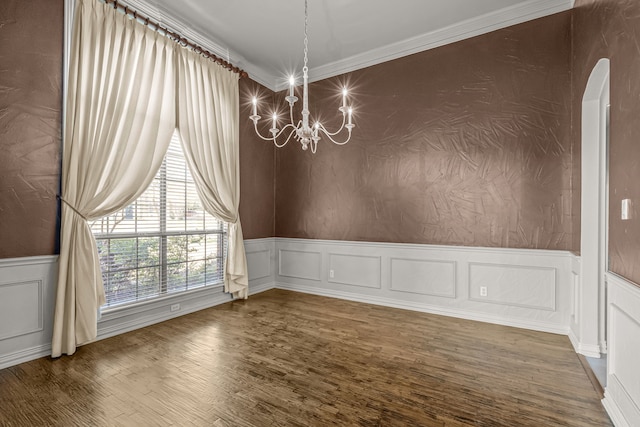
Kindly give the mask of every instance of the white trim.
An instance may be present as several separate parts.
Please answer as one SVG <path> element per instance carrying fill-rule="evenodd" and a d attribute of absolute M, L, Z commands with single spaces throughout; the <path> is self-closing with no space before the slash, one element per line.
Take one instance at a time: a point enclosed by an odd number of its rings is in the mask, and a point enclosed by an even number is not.
<path fill-rule="evenodd" d="M 0 259 L 0 269 L 4 268 L 17 267 L 34 266 L 36 265 L 53 264 L 57 263 L 58 255 L 51 255 L 49 256 L 34 256 L 30 257 L 8 258 Z"/>
<path fill-rule="evenodd" d="M 31 361 L 39 358 L 46 357 L 51 355 L 51 344 L 47 343 L 33 347 L 18 350 L 8 354 L 0 355 L 0 370 L 23 363 Z"/>
<path fill-rule="evenodd" d="M 612 273 L 606 273 L 608 285 L 608 319 L 607 323 L 609 342 L 607 361 L 607 385 L 605 391 L 605 396 L 602 402 L 616 427 L 640 425 L 640 402 L 638 398 L 640 379 L 640 372 L 637 368 L 637 356 L 639 349 L 637 337 L 640 329 L 640 287 L 624 278 Z M 636 329 L 623 336 L 619 335 L 623 323 L 617 324 L 623 320 L 626 324 L 625 331 L 631 325 Z M 627 339 L 631 333 L 635 339 Z"/>
<path fill-rule="evenodd" d="M 231 297 L 223 292 L 221 286 L 201 288 L 196 292 L 183 293 L 158 300 L 153 300 L 143 303 L 123 307 L 104 313 L 98 323 L 98 333 L 96 341 L 138 329 L 184 315 L 231 301 Z M 170 307 L 175 304 L 180 304 L 181 308 L 177 311 L 171 312 Z"/>
<path fill-rule="evenodd" d="M 271 290 L 276 288 L 276 283 L 274 282 L 269 282 L 267 283 L 261 284 L 259 285 L 251 286 L 249 290 L 249 296 L 254 295 Z"/>
<path fill-rule="evenodd" d="M 501 264 L 482 262 L 468 262 L 468 277 L 469 275 L 468 287 L 469 295 L 471 295 L 471 288 L 472 282 L 471 278 L 472 274 L 472 267 L 476 266 L 479 267 L 502 268 L 509 269 L 534 270 L 544 271 L 553 273 L 554 279 L 553 285 L 556 292 L 554 292 L 554 299 L 550 302 L 549 306 L 535 306 L 531 304 L 523 303 L 505 303 L 500 301 L 496 301 L 492 299 L 482 299 L 485 297 L 475 297 L 469 296 L 469 300 L 479 302 L 492 303 L 490 304 L 511 305 L 517 307 L 527 308 L 537 310 L 551 311 L 552 312 L 557 310 L 557 304 L 555 294 L 557 294 L 557 269 L 555 268 L 535 266 L 529 266 L 513 264 Z"/>
<path fill-rule="evenodd" d="M 121 307 L 117 307 L 103 311 L 102 316 L 98 323 L 98 340 L 128 332 L 144 327 L 232 301 L 231 294 L 224 293 L 222 284 L 199 288 L 194 290 L 173 295 L 168 295 L 147 301 Z M 249 296 L 275 288 L 273 269 L 270 264 L 270 274 L 249 279 Z M 245 252 L 252 253 L 266 251 L 273 253 L 274 239 L 244 240 Z M 180 304 L 180 309 L 172 312 L 170 307 L 175 304 Z"/>
<path fill-rule="evenodd" d="M 530 0 L 455 24 L 447 27 L 349 57 L 335 62 L 310 69 L 310 82 L 321 80 L 441 46 L 535 19 L 572 9 L 575 0 Z M 150 0 L 120 0 L 126 5 L 155 20 L 222 58 L 228 58 L 230 62 L 248 72 L 253 80 L 274 91 L 285 89 L 288 83 L 282 81 L 282 76 L 274 76 L 258 64 L 253 64 L 237 52 L 229 48 L 223 41 L 204 36 L 176 18 L 171 16 L 156 6 L 150 4 Z"/>
<path fill-rule="evenodd" d="M 98 335 L 96 341 L 129 332 L 185 315 L 226 303 L 233 300 L 231 296 L 223 292 L 221 285 L 208 288 L 202 288 L 202 292 L 182 293 L 172 298 L 163 298 L 160 304 L 153 304 L 155 301 L 150 301 L 146 304 L 139 304 L 134 307 L 127 306 L 120 310 L 104 314 L 98 324 Z M 254 295 L 274 288 L 276 284 L 270 283 L 250 287 L 249 295 Z M 181 304 L 180 311 L 170 312 L 170 306 L 177 303 Z M 133 320 L 118 321 L 122 319 L 126 319 L 133 316 Z M 193 301 L 191 305 L 185 306 L 189 301 Z M 114 325 L 108 325 L 111 321 Z"/>
<path fill-rule="evenodd" d="M 58 256 L 38 256 L 4 259 L 0 259 L 0 275 L 2 282 L 2 286 L 19 286 L 17 291 L 22 299 L 20 307 L 20 315 L 30 319 L 37 319 L 38 327 L 30 328 L 3 335 L 0 339 L 0 369 L 31 360 L 50 354 L 54 300 L 55 294 Z M 20 284 L 37 284 L 37 297 L 33 292 L 20 293 Z M 11 319 L 6 318 L 8 312 L 0 313 L 0 324 L 10 325 Z"/>
<path fill-rule="evenodd" d="M 317 274 L 310 274 L 316 272 L 312 272 L 308 275 L 301 275 L 290 273 L 283 273 L 282 258 L 282 252 L 286 252 L 304 254 L 310 254 L 317 255 L 319 260 L 323 259 L 322 258 L 322 252 L 312 251 L 288 250 L 279 249 L 277 253 L 278 253 L 278 264 L 277 275 L 284 277 L 289 277 L 299 279 L 321 281 L 321 272 L 319 268 Z"/>
<path fill-rule="evenodd" d="M 572 277 L 571 270 L 572 254 L 564 251 L 499 248 L 489 248 L 395 243 L 276 238 L 276 248 L 279 257 L 286 257 L 275 262 L 295 265 L 295 277 L 276 272 L 275 280 L 279 288 L 437 314 L 562 334 L 569 333 Z M 393 259 L 404 259 L 448 262 L 454 266 L 455 272 L 452 295 L 437 295 L 429 291 L 433 278 L 420 269 L 409 268 L 405 271 L 403 280 L 410 280 L 425 292 L 405 292 L 397 289 L 393 284 L 392 263 Z M 366 267 L 357 257 L 376 258 L 381 259 L 381 269 L 367 269 L 370 283 L 380 283 L 380 287 L 355 286 L 351 283 L 343 283 L 338 277 Z M 469 273 L 469 265 L 478 263 L 496 268 L 496 274 L 510 273 L 517 282 L 512 287 L 495 284 L 482 277 L 472 280 Z M 351 264 L 340 267 L 344 271 L 338 271 L 328 261 L 332 253 L 356 256 Z M 532 269 L 540 269 L 554 273 L 543 283 L 539 283 L 527 273 Z M 530 305 L 531 294 L 538 285 L 547 290 L 537 302 L 538 306 Z M 491 299 L 479 297 L 480 286 L 488 286 Z M 298 252 L 321 254 L 313 259 L 295 256 Z M 328 277 L 333 268 L 335 279 Z"/>
<path fill-rule="evenodd" d="M 426 259 L 403 257 L 395 257 L 391 256 L 389 260 L 390 288 L 392 291 L 402 292 L 419 295 L 425 295 L 439 297 L 449 298 L 453 299 L 457 298 L 457 282 L 458 284 L 457 276 L 458 262 L 456 261 L 435 259 Z M 417 263 L 450 264 L 453 268 L 452 273 L 452 288 L 450 293 L 429 292 L 429 291 L 420 292 L 402 289 L 394 286 L 393 279 L 394 261 L 407 261 Z"/>
<path fill-rule="evenodd" d="M 574 7 L 574 0 L 531 0 L 458 23 L 449 26 L 444 28 L 381 47 L 334 62 L 309 69 L 310 83 L 382 63 L 470 38 L 504 28 L 553 14 L 569 10 Z M 287 88 L 287 83 L 280 80 L 275 87 L 276 92 Z"/>
<path fill-rule="evenodd" d="M 577 310 L 581 313 L 578 323 L 572 326 L 576 328 L 575 334 L 579 339 L 581 348 L 598 348 L 599 353 L 606 353 L 605 326 L 605 285 L 607 234 L 606 200 L 607 170 L 607 162 L 606 107 L 609 102 L 609 86 L 610 62 L 607 58 L 598 60 L 590 75 L 582 99 L 581 132 L 581 253 L 579 303 Z"/>
<path fill-rule="evenodd" d="M 189 40 L 219 57 L 227 60 L 235 66 L 244 70 L 249 74 L 251 79 L 274 91 L 275 85 L 276 77 L 272 76 L 261 67 L 250 62 L 237 52 L 229 48 L 224 42 L 207 37 L 189 27 L 189 25 L 169 15 L 164 11 L 153 5 L 149 4 L 149 0 L 121 0 L 120 2 L 125 5 L 159 23 L 163 26 L 181 35 Z"/>
<path fill-rule="evenodd" d="M 410 301 L 405 301 L 335 290 L 325 289 L 321 289 L 314 287 L 296 284 L 284 283 L 280 282 L 276 284 L 276 288 L 286 290 L 346 300 L 388 307 L 415 311 L 464 319 L 533 330 L 538 331 L 564 335 L 568 334 L 568 328 L 549 323 L 532 320 L 525 320 L 521 321 L 515 320 L 505 319 L 501 317 L 483 313 L 476 313 L 467 310 L 451 309 L 439 306 Z"/>
<path fill-rule="evenodd" d="M 600 351 L 600 347 L 596 345 L 584 345 L 580 343 L 573 330 L 569 329 L 568 336 L 570 340 L 575 352 L 582 355 L 593 358 L 601 358 L 602 356 Z"/>
<path fill-rule="evenodd" d="M 0 369 L 6 368 L 51 354 L 51 335 L 52 331 L 58 256 L 37 256 L 21 258 L 0 259 L 0 276 L 3 282 L 12 284 L 33 281 L 42 282 L 41 298 L 32 302 L 31 307 L 24 307 L 28 312 L 37 314 L 43 318 L 43 329 L 0 339 Z M 171 295 L 138 303 L 133 305 L 112 308 L 104 311 L 98 323 L 98 340 L 144 327 L 183 315 L 231 301 L 231 296 L 223 292 L 223 285 L 199 288 L 189 292 Z M 247 252 L 257 252 L 268 251 L 270 255 L 268 276 L 260 272 L 259 277 L 249 279 L 249 294 L 253 295 L 275 288 L 275 240 L 271 238 L 244 241 Z M 170 307 L 175 304 L 180 304 L 180 310 L 172 312 Z"/>
<path fill-rule="evenodd" d="M 569 258 L 573 256 L 571 252 L 558 250 L 528 249 L 511 248 L 468 246 L 439 245 L 408 243 L 378 242 L 354 241 L 331 240 L 296 238 L 283 238 L 279 237 L 275 239 L 277 244 L 288 243 L 316 245 L 315 244 L 327 245 L 348 246 L 362 248 L 380 248 L 403 249 L 427 249 L 439 252 L 454 252 L 456 253 L 461 251 L 480 254 L 486 254 L 490 253 L 503 255 L 507 254 L 514 255 L 522 255 L 530 257 L 535 257 L 539 256 L 550 257 Z M 448 261 L 448 259 L 440 258 L 434 261 Z"/>
<path fill-rule="evenodd" d="M 601 401 L 614 426 L 617 427 L 632 427 L 632 425 L 627 422 L 620 408 L 615 401 L 611 397 L 608 392 L 605 391 L 605 396 Z"/>
<path fill-rule="evenodd" d="M 618 400 L 612 395 L 620 395 L 624 396 L 625 406 L 634 406 L 633 403 L 618 379 L 614 376 L 607 376 L 607 385 L 604 398 L 602 399 L 602 403 L 605 408 L 615 427 L 630 427 L 639 425 L 637 424 L 633 424 L 627 421 L 622 408 Z M 636 422 L 639 422 L 640 418 L 637 411 L 635 416 Z M 612 390 L 616 390 L 616 392 L 612 394 Z"/>

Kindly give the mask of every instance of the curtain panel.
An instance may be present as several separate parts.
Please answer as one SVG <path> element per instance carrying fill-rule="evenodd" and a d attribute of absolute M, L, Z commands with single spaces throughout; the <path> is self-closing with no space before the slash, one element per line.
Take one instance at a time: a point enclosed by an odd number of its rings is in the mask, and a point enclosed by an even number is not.
<path fill-rule="evenodd" d="M 239 215 L 240 186 L 239 177 L 239 137 L 238 133 L 239 113 L 239 103 L 238 74 L 232 73 L 191 50 L 181 49 L 176 62 L 178 79 L 177 100 L 178 104 L 177 125 L 186 159 L 200 199 L 206 211 L 229 224 L 228 248 L 225 263 L 225 291 L 233 294 L 237 298 L 248 298 L 248 282 L 246 258 Z"/>
<path fill-rule="evenodd" d="M 74 353 L 77 346 L 94 340 L 97 335 L 97 313 L 105 298 L 97 247 L 88 222 L 120 210 L 138 198 L 150 184 L 161 165 L 174 131 L 178 127 L 186 159 L 203 206 L 210 213 L 229 224 L 229 242 L 225 267 L 225 290 L 238 298 L 248 298 L 248 275 L 239 214 L 239 124 L 238 76 L 96 0 L 77 0 L 75 12 L 67 91 L 62 172 L 61 244 L 52 345 L 52 357 Z"/>
<path fill-rule="evenodd" d="M 76 347 L 97 337 L 97 311 L 105 301 L 101 270 L 95 241 L 88 222 L 119 210 L 132 202 L 147 188 L 161 165 L 175 127 L 175 42 L 115 11 L 110 7 L 95 0 L 78 0 L 76 4 L 68 81 L 62 169 L 61 242 L 52 345 L 52 357 L 75 353 Z"/>

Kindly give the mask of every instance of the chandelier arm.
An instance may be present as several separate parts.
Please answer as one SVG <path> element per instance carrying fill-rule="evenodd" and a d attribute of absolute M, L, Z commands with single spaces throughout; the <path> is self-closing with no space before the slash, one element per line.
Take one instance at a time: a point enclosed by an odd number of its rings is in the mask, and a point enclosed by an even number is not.
<path fill-rule="evenodd" d="M 291 127 L 292 127 L 292 129 L 284 143 L 280 144 L 277 143 L 277 137 L 272 138 L 272 140 L 276 148 L 281 148 L 285 146 L 296 132 L 296 128 L 293 125 L 289 124 L 288 125 L 284 127 L 280 133 L 279 132 L 278 137 L 283 133 L 286 128 Z"/>
<path fill-rule="evenodd" d="M 276 139 L 281 136 L 284 131 L 289 127 L 293 127 L 292 133 L 294 133 L 296 127 L 291 124 L 286 125 L 275 137 L 265 137 L 261 135 L 257 128 L 257 120 L 255 120 L 254 123 L 254 128 L 257 135 L 262 139 L 266 141 L 270 141 L 275 143 L 277 146 Z M 287 143 L 290 138 L 290 134 L 286 141 L 282 146 L 278 147 L 279 148 L 283 146 Z"/>
<path fill-rule="evenodd" d="M 335 135 L 333 135 L 327 132 L 322 127 L 318 130 L 321 130 L 324 135 L 332 142 L 337 145 L 343 145 L 347 144 L 350 141 L 351 137 L 351 131 L 349 128 L 348 136 L 346 140 L 342 142 L 338 142 L 331 137 Z"/>
<path fill-rule="evenodd" d="M 257 121 L 254 121 L 254 128 L 257 135 L 258 136 L 262 139 L 266 141 L 272 141 L 272 137 L 268 138 L 261 135 L 257 128 Z"/>
<path fill-rule="evenodd" d="M 337 135 L 341 132 L 342 132 L 345 127 L 346 121 L 346 117 L 344 113 L 343 115 L 343 120 L 341 125 L 338 130 L 334 132 L 330 132 L 321 124 L 319 124 L 320 129 L 322 130 L 325 135 L 329 136 L 333 136 Z"/>

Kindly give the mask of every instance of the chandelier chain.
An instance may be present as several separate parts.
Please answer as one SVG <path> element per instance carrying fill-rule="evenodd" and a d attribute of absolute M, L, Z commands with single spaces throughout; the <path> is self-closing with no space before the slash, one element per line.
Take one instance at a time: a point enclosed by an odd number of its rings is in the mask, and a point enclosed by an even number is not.
<path fill-rule="evenodd" d="M 308 0 L 305 0 L 305 10 L 304 33 L 304 63 L 303 72 L 308 72 L 308 65 L 307 67 L 308 59 L 308 32 L 307 28 L 308 24 Z"/>

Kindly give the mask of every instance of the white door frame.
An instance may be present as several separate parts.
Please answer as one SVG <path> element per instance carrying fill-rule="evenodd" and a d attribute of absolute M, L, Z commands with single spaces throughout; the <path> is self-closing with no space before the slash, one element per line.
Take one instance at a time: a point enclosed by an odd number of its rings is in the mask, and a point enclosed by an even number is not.
<path fill-rule="evenodd" d="M 597 357 L 606 352 L 606 290 L 605 273 L 607 269 L 607 253 L 608 168 L 607 162 L 608 148 L 608 110 L 610 94 L 610 63 L 608 59 L 601 59 L 594 68 L 589 78 L 582 102 L 581 187 L 581 283 L 578 301 L 580 305 L 579 334 L 579 353 L 592 357 Z"/>

